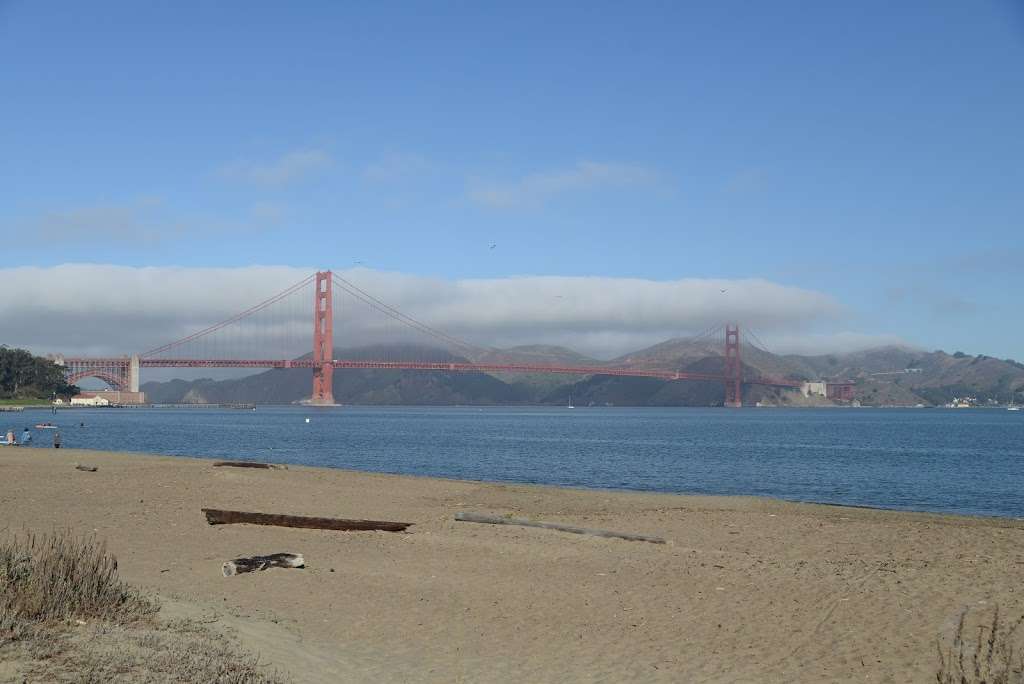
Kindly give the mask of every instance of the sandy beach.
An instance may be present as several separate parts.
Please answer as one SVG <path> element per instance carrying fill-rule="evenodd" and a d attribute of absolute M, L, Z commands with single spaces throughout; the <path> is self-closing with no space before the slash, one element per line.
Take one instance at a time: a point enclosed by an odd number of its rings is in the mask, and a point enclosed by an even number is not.
<path fill-rule="evenodd" d="M 69 527 L 78 532 L 95 532 L 118 558 L 123 579 L 161 597 L 166 615 L 202 616 L 297 682 L 594 682 L 935 681 L 937 638 L 950 634 L 965 607 L 980 615 L 997 604 L 1007 617 L 1024 613 L 1024 522 L 785 503 L 755 498 L 660 495 L 452 481 L 301 467 L 267 470 L 213 467 L 209 460 L 76 450 L 6 449 L 0 452 L 0 528 L 11 532 Z M 292 514 L 413 522 L 405 533 L 321 531 L 244 525 L 209 526 L 199 509 L 204 507 Z M 550 530 L 456 522 L 452 516 L 461 511 L 506 515 L 664 537 L 665 545 L 575 535 Z M 220 565 L 230 558 L 278 552 L 302 553 L 308 566 L 301 570 L 276 569 L 225 578 Z M 76 471 L 75 464 L 95 465 L 97 472 Z"/>

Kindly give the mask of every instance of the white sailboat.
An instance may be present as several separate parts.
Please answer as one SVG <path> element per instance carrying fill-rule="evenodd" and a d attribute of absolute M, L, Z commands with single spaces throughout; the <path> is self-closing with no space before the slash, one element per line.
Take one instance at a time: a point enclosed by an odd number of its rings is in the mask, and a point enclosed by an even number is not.
<path fill-rule="evenodd" d="M 571 393 L 570 392 L 569 399 L 569 400 L 567 408 L 571 409 L 575 408 L 573 404 L 572 397 Z"/>

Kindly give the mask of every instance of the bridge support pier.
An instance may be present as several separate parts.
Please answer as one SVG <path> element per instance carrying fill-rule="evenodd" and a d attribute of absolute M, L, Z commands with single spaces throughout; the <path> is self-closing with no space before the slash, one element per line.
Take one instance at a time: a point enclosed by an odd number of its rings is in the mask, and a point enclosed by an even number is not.
<path fill-rule="evenodd" d="M 332 271 L 316 273 L 316 288 L 314 297 L 313 374 L 313 384 L 310 405 L 335 405 L 333 394 L 333 314 L 332 291 Z"/>
<path fill-rule="evenodd" d="M 138 354 L 133 354 L 130 358 L 128 372 L 128 388 L 130 392 L 140 392 L 140 360 Z"/>

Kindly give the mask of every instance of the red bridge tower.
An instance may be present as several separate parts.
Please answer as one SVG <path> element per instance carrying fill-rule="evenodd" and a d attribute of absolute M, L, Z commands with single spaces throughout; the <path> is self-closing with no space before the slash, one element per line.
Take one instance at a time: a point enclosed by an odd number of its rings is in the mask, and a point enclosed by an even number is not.
<path fill-rule="evenodd" d="M 316 272 L 316 287 L 314 299 L 313 370 L 313 388 L 310 403 L 314 405 L 334 405 L 333 390 L 333 316 L 332 289 L 332 271 Z"/>
<path fill-rule="evenodd" d="M 742 367 L 740 355 L 739 328 L 737 324 L 726 324 L 725 369 L 725 407 L 738 408 L 742 406 Z"/>

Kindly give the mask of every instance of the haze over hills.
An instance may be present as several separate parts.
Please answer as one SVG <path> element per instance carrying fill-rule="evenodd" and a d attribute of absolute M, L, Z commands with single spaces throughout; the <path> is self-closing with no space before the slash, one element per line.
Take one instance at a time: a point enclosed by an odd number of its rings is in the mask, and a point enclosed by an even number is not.
<path fill-rule="evenodd" d="M 486 350 L 481 353 L 473 355 L 472 361 L 479 363 L 497 363 L 578 366 L 600 366 L 606 363 L 564 347 L 552 345 L 525 345 L 504 349 Z"/>
<path fill-rule="evenodd" d="M 682 406 L 721 405 L 725 397 L 722 385 L 716 382 L 669 382 L 656 379 L 595 375 L 580 376 L 539 373 L 483 373 L 336 369 L 333 394 L 338 403 L 376 405 L 563 405 L 572 397 L 575 405 Z M 1017 361 L 890 346 L 850 353 L 811 356 L 775 354 L 744 344 L 741 357 L 747 374 L 798 380 L 855 380 L 857 399 L 866 405 L 931 405 L 948 403 L 955 397 L 973 396 L 981 402 L 1024 401 L 1024 365 Z M 335 349 L 334 357 L 356 360 L 420 359 L 429 361 L 528 364 L 532 365 L 642 368 L 721 373 L 725 362 L 716 343 L 674 339 L 605 362 L 560 346 L 534 345 L 487 351 L 467 357 L 434 348 L 399 345 Z M 311 369 L 275 369 L 236 379 L 156 382 L 145 383 L 142 388 L 153 403 L 195 402 L 200 403 L 244 402 L 293 403 L 309 397 L 312 373 Z M 820 405 L 833 403 L 821 398 L 806 398 L 796 391 L 749 385 L 744 391 L 744 401 L 784 405 Z"/>

